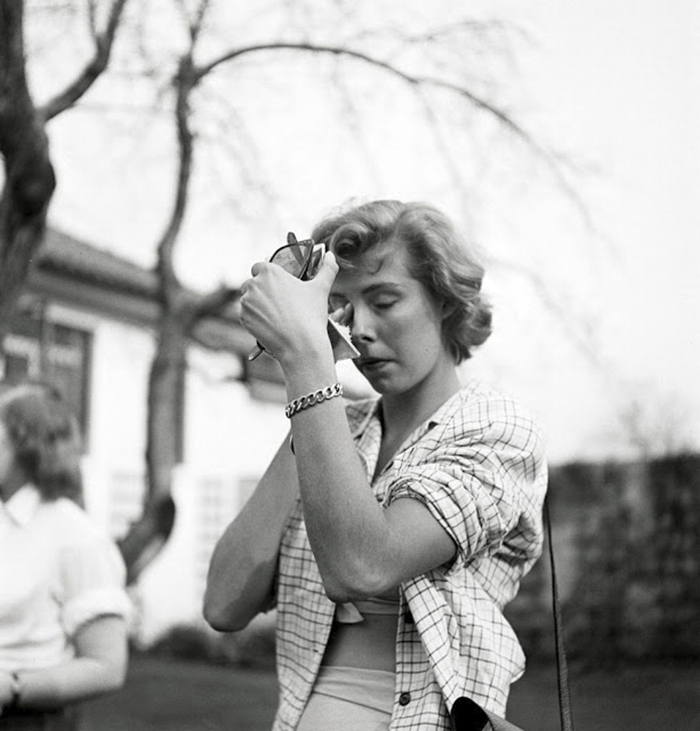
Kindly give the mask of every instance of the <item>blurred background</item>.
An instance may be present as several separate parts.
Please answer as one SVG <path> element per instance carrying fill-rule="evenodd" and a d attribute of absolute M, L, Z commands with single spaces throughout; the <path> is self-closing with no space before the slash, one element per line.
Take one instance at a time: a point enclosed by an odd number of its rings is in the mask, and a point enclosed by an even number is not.
<path fill-rule="evenodd" d="M 84 432 L 85 506 L 117 539 L 127 562 L 135 609 L 132 638 L 141 705 L 167 691 L 145 692 L 159 657 L 206 661 L 206 677 L 224 663 L 229 674 L 215 677 L 230 698 L 232 680 L 253 705 L 274 710 L 271 616 L 235 636 L 216 636 L 202 624 L 201 602 L 209 556 L 219 535 L 250 494 L 287 429 L 279 368 L 267 355 L 248 364 L 252 340 L 238 323 L 237 292 L 254 262 L 268 257 L 292 231 L 305 238 L 317 220 L 343 203 L 381 198 L 425 200 L 445 210 L 481 249 L 487 270 L 485 288 L 495 307 L 495 333 L 463 370 L 513 394 L 536 412 L 545 430 L 552 475 L 550 491 L 568 645 L 586 728 L 644 729 L 672 718 L 687 725 L 700 720 L 699 677 L 692 663 L 700 657 L 700 383 L 697 376 L 700 357 L 700 207 L 700 8 L 690 0 L 663 7 L 650 0 L 603 2 L 411 0 L 267 0 L 235 4 L 214 0 L 0 0 L 0 147 L 4 164 L 0 174 L 0 335 L 4 378 L 43 377 L 58 383 L 72 401 Z M 525 725 L 547 696 L 546 729 L 555 728 L 549 570 L 543 559 L 508 612 L 535 668 L 515 687 L 513 720 Z M 142 721 L 126 717 L 124 696 L 98 710 L 132 730 Z M 351 397 L 369 392 L 348 361 L 340 372 Z M 236 705 L 233 728 L 266 728 L 271 715 L 249 717 Z M 192 715 L 186 728 L 218 728 L 219 721 Z M 657 704 L 632 720 L 628 710 L 651 696 Z M 612 706 L 596 703 L 606 691 Z"/>

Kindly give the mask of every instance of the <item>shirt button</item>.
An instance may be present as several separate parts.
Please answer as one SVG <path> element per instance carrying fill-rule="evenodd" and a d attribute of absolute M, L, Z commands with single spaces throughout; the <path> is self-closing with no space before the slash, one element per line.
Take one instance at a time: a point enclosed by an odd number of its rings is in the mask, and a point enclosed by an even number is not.
<path fill-rule="evenodd" d="M 405 623 L 408 625 L 413 625 L 414 623 L 414 619 L 412 614 L 410 611 L 406 611 L 405 618 Z"/>
<path fill-rule="evenodd" d="M 399 699 L 399 703 L 401 706 L 405 706 L 409 704 L 411 699 L 411 696 L 409 692 L 403 692 L 402 694 L 401 692 Z"/>

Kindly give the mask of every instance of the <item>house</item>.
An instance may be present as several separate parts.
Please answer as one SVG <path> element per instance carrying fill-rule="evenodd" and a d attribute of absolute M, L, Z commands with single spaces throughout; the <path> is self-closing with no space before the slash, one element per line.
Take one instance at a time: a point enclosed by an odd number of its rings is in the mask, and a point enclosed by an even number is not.
<path fill-rule="evenodd" d="M 5 378 L 44 375 L 59 385 L 70 400 L 81 423 L 85 442 L 84 471 L 86 508 L 116 540 L 123 536 L 141 511 L 144 489 L 147 386 L 158 312 L 155 274 L 111 253 L 92 246 L 56 230 L 49 230 L 6 340 Z M 214 543 L 249 495 L 289 428 L 281 406 L 286 400 L 279 367 L 267 354 L 248 365 L 246 357 L 255 344 L 239 323 L 234 307 L 224 316 L 203 321 L 194 333 L 182 379 L 180 433 L 181 461 L 174 479 L 176 522 L 170 540 L 133 587 L 133 597 L 138 609 L 133 630 L 135 640 L 147 645 L 173 624 L 202 622 L 201 605 L 208 562 Z"/>

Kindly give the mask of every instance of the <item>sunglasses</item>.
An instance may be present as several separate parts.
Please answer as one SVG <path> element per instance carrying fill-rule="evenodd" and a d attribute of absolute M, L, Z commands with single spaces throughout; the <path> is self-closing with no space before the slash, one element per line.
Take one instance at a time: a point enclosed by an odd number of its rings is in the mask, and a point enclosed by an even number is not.
<path fill-rule="evenodd" d="M 311 280 L 318 273 L 326 248 L 325 243 L 316 243 L 311 239 L 298 241 L 294 233 L 290 232 L 287 235 L 287 244 L 276 250 L 268 261 L 277 265 L 293 276 L 303 281 Z M 258 342 L 256 347 L 247 358 L 252 362 L 264 352 L 264 348 Z"/>

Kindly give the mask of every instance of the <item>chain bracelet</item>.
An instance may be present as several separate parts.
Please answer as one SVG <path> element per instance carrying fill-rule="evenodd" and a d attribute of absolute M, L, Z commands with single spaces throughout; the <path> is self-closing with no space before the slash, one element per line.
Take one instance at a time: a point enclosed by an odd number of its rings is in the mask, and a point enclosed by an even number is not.
<path fill-rule="evenodd" d="M 339 382 L 333 385 L 323 388 L 291 401 L 285 406 L 285 415 L 289 418 L 300 411 L 332 398 L 343 395 L 343 387 Z"/>

